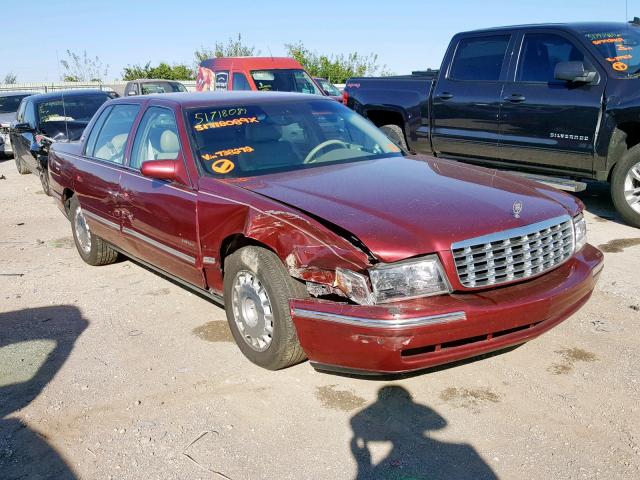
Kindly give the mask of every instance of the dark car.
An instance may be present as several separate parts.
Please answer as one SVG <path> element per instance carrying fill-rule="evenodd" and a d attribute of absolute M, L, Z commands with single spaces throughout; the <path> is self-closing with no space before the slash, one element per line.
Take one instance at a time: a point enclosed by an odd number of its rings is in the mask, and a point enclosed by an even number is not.
<path fill-rule="evenodd" d="M 465 32 L 454 36 L 446 53 L 440 70 L 393 78 L 353 78 L 348 81 L 344 93 L 345 103 L 383 128 L 401 145 L 419 153 L 431 153 L 440 157 L 516 171 L 561 188 L 576 191 L 585 188 L 584 179 L 610 181 L 613 201 L 618 211 L 630 225 L 640 226 L 640 24 L 634 23 L 586 23 L 529 25 Z"/>
<path fill-rule="evenodd" d="M 325 95 L 332 97 L 336 101 L 342 102 L 342 92 L 334 85 L 325 78 L 318 77 L 314 77 L 315 82 L 319 85 Z"/>
<path fill-rule="evenodd" d="M 90 89 L 60 91 L 29 96 L 23 99 L 19 106 L 16 116 L 10 127 L 10 136 L 13 147 L 16 166 L 20 174 L 37 173 L 42 182 L 45 193 L 48 193 L 47 156 L 50 143 L 57 141 L 74 141 L 79 139 L 84 129 L 91 119 L 94 113 L 101 107 L 103 103 L 115 97 L 116 93 Z"/>
<path fill-rule="evenodd" d="M 182 83 L 173 80 L 155 79 L 138 79 L 130 81 L 125 85 L 124 94 L 126 96 L 143 95 L 165 93 L 187 92 L 186 88 Z"/>
<path fill-rule="evenodd" d="M 252 361 L 268 369 L 283 368 L 309 358 L 317 368 L 366 372 L 398 372 L 416 370 L 519 344 L 536 337 L 569 317 L 589 299 L 603 264 L 602 252 L 586 243 L 586 226 L 580 201 L 555 189 L 504 174 L 440 159 L 406 155 L 367 120 L 330 98 L 293 93 L 214 92 L 125 98 L 108 102 L 94 117 L 81 142 L 53 144 L 49 157 L 52 195 L 70 222 L 78 253 L 90 266 L 112 263 L 120 252 L 225 305 L 229 326 L 240 349 Z"/>
<path fill-rule="evenodd" d="M 33 92 L 13 91 L 0 91 L 0 156 L 7 156 L 13 154 L 9 133 L 10 126 L 11 122 L 15 119 L 17 111 L 21 101 L 28 96 L 33 94 Z"/>

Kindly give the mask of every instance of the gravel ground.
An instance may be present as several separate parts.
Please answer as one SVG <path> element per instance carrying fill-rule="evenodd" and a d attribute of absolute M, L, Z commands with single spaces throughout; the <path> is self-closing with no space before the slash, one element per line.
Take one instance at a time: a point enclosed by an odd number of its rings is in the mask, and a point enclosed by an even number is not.
<path fill-rule="evenodd" d="M 587 203 L 591 242 L 606 251 L 606 266 L 594 296 L 582 311 L 540 338 L 510 352 L 402 378 L 370 380 L 318 373 L 306 363 L 280 372 L 269 372 L 249 364 L 231 341 L 223 309 L 127 260 L 103 268 L 84 265 L 75 250 L 69 225 L 33 175 L 19 176 L 11 160 L 0 163 L 0 468 L 1 479 L 217 479 L 347 479 L 498 478 L 507 479 L 640 478 L 640 294 L 640 231 L 623 225 L 613 210 L 605 185 L 593 185 L 581 197 Z"/>

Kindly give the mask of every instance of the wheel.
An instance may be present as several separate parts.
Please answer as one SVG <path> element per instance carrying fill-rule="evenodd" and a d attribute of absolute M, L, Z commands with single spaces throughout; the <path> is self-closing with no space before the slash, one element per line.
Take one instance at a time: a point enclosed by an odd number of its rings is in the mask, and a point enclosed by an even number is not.
<path fill-rule="evenodd" d="M 630 149 L 616 165 L 612 176 L 611 187 L 611 193 L 614 204 L 617 210 L 627 223 L 640 229 L 640 145 L 636 145 Z"/>
<path fill-rule="evenodd" d="M 408 147 L 406 141 L 403 130 L 400 126 L 394 124 L 390 124 L 379 127 L 387 136 L 392 142 L 404 150 L 408 152 Z"/>
<path fill-rule="evenodd" d="M 74 240 L 79 254 L 84 261 L 90 265 L 96 266 L 114 263 L 117 259 L 118 253 L 99 237 L 95 235 L 91 232 L 81 207 L 76 197 L 72 197 L 70 201 L 70 217 Z"/>
<path fill-rule="evenodd" d="M 39 171 L 39 175 L 45 195 L 49 196 L 51 195 L 50 190 L 49 177 L 47 168 Z"/>
<path fill-rule="evenodd" d="M 19 156 L 15 155 L 14 158 L 18 172 L 23 175 L 31 173 L 31 171 L 28 166 L 23 163 Z"/>
<path fill-rule="evenodd" d="M 270 370 L 277 370 L 305 361 L 306 356 L 299 343 L 295 327 L 290 315 L 289 300 L 308 296 L 305 286 L 292 278 L 276 254 L 266 249 L 249 245 L 238 250 L 226 258 L 224 264 L 224 296 L 226 315 L 234 338 L 242 353 L 253 363 Z"/>

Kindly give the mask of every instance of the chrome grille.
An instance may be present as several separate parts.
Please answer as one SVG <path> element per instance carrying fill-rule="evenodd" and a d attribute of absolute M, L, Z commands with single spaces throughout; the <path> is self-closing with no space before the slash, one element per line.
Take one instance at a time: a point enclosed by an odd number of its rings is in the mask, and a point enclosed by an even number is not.
<path fill-rule="evenodd" d="M 452 244 L 452 250 L 458 276 L 462 285 L 468 288 L 476 288 L 493 285 L 498 285 L 539 275 L 559 265 L 568 259 L 574 253 L 574 235 L 572 219 L 567 215 L 546 221 L 518 228 L 463 241 Z"/>

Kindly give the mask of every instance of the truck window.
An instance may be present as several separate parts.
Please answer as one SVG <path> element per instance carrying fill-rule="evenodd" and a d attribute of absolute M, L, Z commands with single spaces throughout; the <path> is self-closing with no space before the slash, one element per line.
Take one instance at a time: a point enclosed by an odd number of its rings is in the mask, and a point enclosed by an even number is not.
<path fill-rule="evenodd" d="M 251 87 L 244 74 L 239 72 L 235 72 L 237 73 L 233 73 L 233 79 L 232 90 L 251 90 Z"/>
<path fill-rule="evenodd" d="M 505 56 L 511 35 L 493 35 L 469 38 L 465 38 L 460 41 L 457 47 L 449 74 L 449 78 L 460 80 L 487 81 L 499 81 Z"/>
<path fill-rule="evenodd" d="M 583 53 L 572 43 L 562 36 L 553 34 L 539 33 L 541 34 L 526 34 L 524 40 L 521 51 L 517 75 L 516 77 L 517 81 L 530 82 L 549 82 L 554 80 L 554 73 L 557 62 L 578 61 L 584 62 L 585 58 Z"/>

